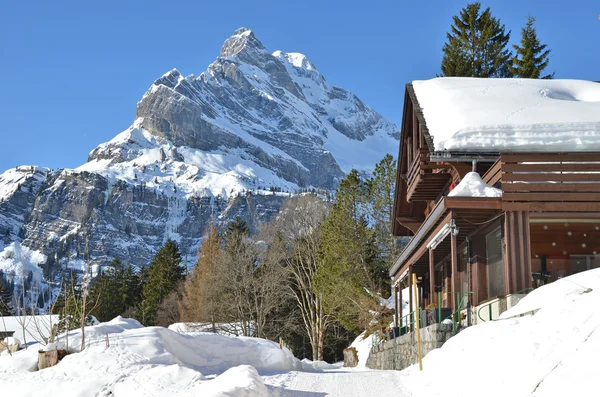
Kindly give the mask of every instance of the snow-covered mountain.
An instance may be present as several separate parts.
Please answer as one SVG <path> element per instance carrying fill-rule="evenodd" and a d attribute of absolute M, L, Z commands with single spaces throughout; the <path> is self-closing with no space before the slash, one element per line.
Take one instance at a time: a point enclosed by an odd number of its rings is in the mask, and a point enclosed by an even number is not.
<path fill-rule="evenodd" d="M 329 85 L 313 64 L 301 53 L 268 52 L 249 29 L 241 28 L 225 41 L 219 57 L 199 76 L 183 76 L 175 69 L 156 80 L 137 105 L 135 120 L 129 128 L 91 152 L 87 163 L 75 169 L 57 171 L 27 166 L 9 170 L 0 176 L 0 250 L 16 241 L 51 258 L 80 267 L 87 245 L 93 262 L 104 263 L 116 257 L 143 267 L 168 236 L 179 241 L 184 255 L 192 262 L 202 233 L 208 221 L 215 218 L 224 222 L 239 214 L 253 226 L 273 216 L 286 196 L 302 189 L 334 189 L 344 174 L 354 168 L 368 172 L 387 153 L 395 153 L 398 145 L 398 130 L 395 126 L 346 90 Z"/>

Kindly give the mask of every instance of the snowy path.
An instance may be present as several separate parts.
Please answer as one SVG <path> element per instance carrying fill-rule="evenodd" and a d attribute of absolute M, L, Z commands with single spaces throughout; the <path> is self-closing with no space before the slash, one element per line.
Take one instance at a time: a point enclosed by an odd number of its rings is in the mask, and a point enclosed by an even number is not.
<path fill-rule="evenodd" d="M 410 393 L 406 391 L 402 385 L 403 379 L 407 376 L 397 371 L 387 371 L 353 370 L 340 368 L 321 372 L 289 372 L 277 375 L 263 377 L 265 384 L 269 386 L 275 396 L 284 397 L 357 397 L 384 396 L 409 397 Z"/>

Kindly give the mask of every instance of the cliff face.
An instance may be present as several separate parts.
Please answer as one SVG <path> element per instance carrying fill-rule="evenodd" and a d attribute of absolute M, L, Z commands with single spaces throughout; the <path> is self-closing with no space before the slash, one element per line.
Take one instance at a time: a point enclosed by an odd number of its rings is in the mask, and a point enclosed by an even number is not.
<path fill-rule="evenodd" d="M 269 53 L 251 31 L 241 28 L 225 41 L 219 57 L 199 77 L 183 76 L 175 69 L 156 80 L 137 105 L 135 120 L 131 127 L 92 151 L 87 163 L 76 169 L 56 171 L 27 166 L 9 170 L 0 176 L 0 252 L 14 241 L 47 256 L 57 256 L 62 266 L 79 267 L 88 249 L 93 263 L 102 264 L 116 257 L 139 266 L 148 264 L 153 253 L 170 237 L 179 242 L 184 256 L 192 264 L 204 228 L 211 219 L 223 224 L 239 215 L 253 227 L 275 216 L 285 196 L 305 188 L 332 190 L 352 167 L 369 172 L 385 154 L 397 151 L 398 135 L 396 127 L 349 92 L 329 85 L 311 62 L 302 54 L 280 52 Z"/>

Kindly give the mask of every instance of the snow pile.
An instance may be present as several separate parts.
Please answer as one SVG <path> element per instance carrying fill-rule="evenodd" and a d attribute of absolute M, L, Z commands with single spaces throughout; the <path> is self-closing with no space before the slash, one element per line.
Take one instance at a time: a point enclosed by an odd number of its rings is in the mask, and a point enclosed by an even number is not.
<path fill-rule="evenodd" d="M 301 370 L 306 367 L 311 367 L 310 363 L 303 364 L 286 349 L 271 341 L 255 338 L 237 338 L 205 333 L 181 334 L 162 327 L 144 327 L 135 320 L 118 317 L 111 321 L 86 328 L 86 348 L 81 352 L 69 355 L 56 366 L 37 372 L 29 372 L 35 369 L 39 347 L 32 346 L 11 356 L 4 355 L 0 357 L 0 380 L 7 395 L 31 395 L 42 389 L 50 395 L 87 396 L 101 391 L 100 395 L 126 396 L 130 395 L 179 396 L 269 396 L 268 391 L 257 371 L 280 371 Z M 82 342 L 79 330 L 70 333 L 59 338 L 56 347 L 78 351 Z"/>
<path fill-rule="evenodd" d="M 450 197 L 502 197 L 502 191 L 499 189 L 491 186 L 484 182 L 480 175 L 476 172 L 468 172 L 461 181 L 448 195 Z"/>
<path fill-rule="evenodd" d="M 406 385 L 414 395 L 441 396 L 504 396 L 523 397 L 527 396 L 546 397 L 572 395 L 588 395 L 597 388 L 597 356 L 600 351 L 600 312 L 597 307 L 600 300 L 600 269 L 595 269 L 565 278 L 533 291 L 516 306 L 502 315 L 503 319 L 470 327 L 451 339 L 440 349 L 432 351 L 423 360 L 424 371 L 420 373 L 417 365 L 406 370 Z M 531 312 L 536 314 L 522 317 L 513 317 Z"/>
<path fill-rule="evenodd" d="M 415 92 L 437 151 L 532 151 L 536 152 L 555 151 L 600 151 L 600 84 L 590 81 L 570 80 L 507 79 L 462 78 L 450 77 L 412 82 Z"/>

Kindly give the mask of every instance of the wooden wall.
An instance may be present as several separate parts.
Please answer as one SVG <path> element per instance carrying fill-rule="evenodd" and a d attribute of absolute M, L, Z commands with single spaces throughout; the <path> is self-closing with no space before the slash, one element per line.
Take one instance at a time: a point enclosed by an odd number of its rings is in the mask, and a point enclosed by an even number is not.
<path fill-rule="evenodd" d="M 505 284 L 506 294 L 515 293 L 531 287 L 531 255 L 530 242 L 529 211 L 507 211 L 505 214 L 505 229 L 504 233 L 506 244 L 505 253 Z"/>

